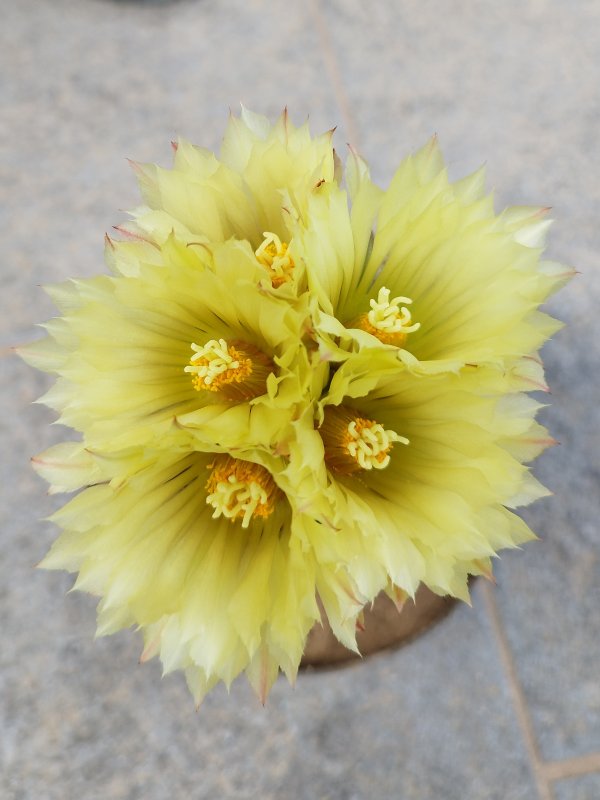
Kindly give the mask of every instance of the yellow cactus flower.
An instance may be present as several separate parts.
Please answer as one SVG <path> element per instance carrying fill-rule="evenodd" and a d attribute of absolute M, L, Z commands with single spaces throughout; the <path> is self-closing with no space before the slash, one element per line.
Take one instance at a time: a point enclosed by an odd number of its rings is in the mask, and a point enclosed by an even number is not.
<path fill-rule="evenodd" d="M 336 532 L 326 546 L 336 548 L 338 561 L 346 565 L 358 594 L 371 600 L 382 590 L 413 596 L 421 581 L 434 591 L 468 599 L 468 574 L 491 574 L 490 559 L 499 551 L 536 537 L 512 510 L 548 494 L 524 464 L 555 442 L 534 418 L 540 405 L 523 394 L 496 383 L 493 370 L 486 377 L 469 368 L 456 375 L 415 376 L 408 372 L 395 377 L 385 376 L 364 395 L 360 375 L 348 378 L 338 371 L 322 399 L 316 425 L 303 425 L 286 474 L 292 484 L 287 493 L 297 498 L 295 508 L 320 520 L 323 528 Z M 317 556 L 324 540 L 313 540 Z"/>
<path fill-rule="evenodd" d="M 307 123 L 297 128 L 291 123 L 286 109 L 274 126 L 265 118 L 242 107 L 240 118 L 231 115 L 223 141 L 220 161 L 209 151 L 194 146 L 181 138 L 174 146 L 175 154 L 173 168 L 169 170 L 153 165 L 133 164 L 146 205 L 133 211 L 133 222 L 124 228 L 135 235 L 149 236 L 160 244 L 173 230 L 182 241 L 223 241 L 231 237 L 248 240 L 256 250 L 262 245 L 266 237 L 289 243 L 289 220 L 306 210 L 308 198 L 316 185 L 338 181 L 339 172 L 332 144 L 333 130 L 312 139 Z"/>
<path fill-rule="evenodd" d="M 330 132 L 313 140 L 306 125 L 296 129 L 284 113 L 275 125 L 245 109 L 228 124 L 220 158 L 179 140 L 173 170 L 135 165 L 145 203 L 120 230 L 124 240 L 105 240 L 110 274 L 48 288 L 62 315 L 46 324 L 47 337 L 20 349 L 24 359 L 58 377 L 41 401 L 60 413 L 59 421 L 81 433 L 81 441 L 56 444 L 32 460 L 52 492 L 78 492 L 53 518 L 63 530 L 41 566 L 78 572 L 75 587 L 99 596 L 98 630 L 101 635 L 135 625 L 144 636 L 143 660 L 159 655 L 166 671 L 182 669 L 197 703 L 219 680 L 227 684 L 244 671 L 263 703 L 280 669 L 294 681 L 308 633 L 323 609 L 337 638 L 353 650 L 363 607 L 384 590 L 397 602 L 425 583 L 436 592 L 468 599 L 468 575 L 490 575 L 493 555 L 534 536 L 513 510 L 547 493 L 524 465 L 554 441 L 534 419 L 538 406 L 524 392 L 546 388 L 538 348 L 558 324 L 537 308 L 570 272 L 540 258 L 547 224 L 540 210 L 515 208 L 496 216 L 484 192 L 481 173 L 450 184 L 435 141 L 403 163 L 385 192 L 374 185 L 362 160 L 352 153 L 343 190 Z"/>
<path fill-rule="evenodd" d="M 306 297 L 293 304 L 263 290 L 264 273 L 247 242 L 232 240 L 203 247 L 187 247 L 171 236 L 161 246 L 127 242 L 108 242 L 109 260 L 118 260 L 124 248 L 128 266 L 138 259 L 132 274 L 119 274 L 69 282 L 47 289 L 64 315 L 47 323 L 48 338 L 22 348 L 22 356 L 35 366 L 58 374 L 58 380 L 41 401 L 61 413 L 60 421 L 85 434 L 89 446 L 115 449 L 144 444 L 176 445 L 193 429 L 197 447 L 217 441 L 220 447 L 274 446 L 297 405 L 309 397 L 315 376 L 303 340 L 309 320 Z"/>
<path fill-rule="evenodd" d="M 386 192 L 373 185 L 365 163 L 352 152 L 347 175 L 348 193 L 332 183 L 309 196 L 309 208 L 293 235 L 304 260 L 310 289 L 319 297 L 321 313 L 316 325 L 323 335 L 321 345 L 324 357 L 331 360 L 371 358 L 373 348 L 387 348 L 389 358 L 420 374 L 459 369 L 466 364 L 491 365 L 503 370 L 507 360 L 532 355 L 561 324 L 537 309 L 574 271 L 540 257 L 549 223 L 545 208 L 510 208 L 496 216 L 491 197 L 485 194 L 483 169 L 457 183 L 450 183 L 436 139 L 401 164 Z"/>
<path fill-rule="evenodd" d="M 34 460 L 34 467 L 51 483 L 51 492 L 85 488 L 51 518 L 64 529 L 40 566 L 79 572 L 74 588 L 102 597 L 98 609 L 98 634 L 105 635 L 135 624 L 144 631 L 143 661 L 159 654 L 166 672 L 183 669 L 197 703 L 218 680 L 228 684 L 244 669 L 263 703 L 280 668 L 294 681 L 309 629 L 321 616 L 316 601 L 317 589 L 325 603 L 333 625 L 342 632 L 349 602 L 356 616 L 363 603 L 350 599 L 353 584 L 333 552 L 316 559 L 314 550 L 306 545 L 306 532 L 321 526 L 303 520 L 301 536 L 296 531 L 290 506 L 276 482 L 278 476 L 254 462 L 214 453 L 131 450 L 116 455 L 97 452 L 74 442 L 52 447 Z"/>

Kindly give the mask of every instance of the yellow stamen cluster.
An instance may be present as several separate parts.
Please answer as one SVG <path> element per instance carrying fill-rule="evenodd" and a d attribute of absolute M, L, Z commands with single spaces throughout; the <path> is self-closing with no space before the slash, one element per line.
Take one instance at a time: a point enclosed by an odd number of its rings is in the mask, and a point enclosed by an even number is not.
<path fill-rule="evenodd" d="M 194 354 L 191 358 L 189 366 L 185 367 L 185 371 L 193 375 L 193 385 L 197 390 L 206 389 L 213 391 L 218 391 L 222 383 L 234 381 L 239 382 L 251 373 L 252 367 L 250 359 L 244 359 L 238 351 L 232 346 L 228 346 L 224 339 L 212 339 L 202 346 L 192 343 Z"/>
<path fill-rule="evenodd" d="M 294 266 L 294 262 L 288 251 L 288 244 L 281 241 L 279 237 L 275 234 L 270 232 L 263 232 L 264 240 L 260 246 L 255 252 L 256 259 L 268 270 L 273 287 L 277 288 L 283 284 L 292 280 Z"/>
<path fill-rule="evenodd" d="M 194 353 L 184 371 L 192 375 L 192 384 L 197 391 L 206 390 L 223 394 L 228 399 L 238 401 L 248 400 L 265 393 L 267 376 L 274 370 L 273 361 L 261 351 L 250 343 L 234 341 L 228 344 L 224 339 L 211 339 L 203 345 L 191 344 Z"/>
<path fill-rule="evenodd" d="M 390 462 L 390 452 L 394 443 L 399 442 L 407 445 L 409 440 L 392 430 L 387 430 L 378 422 L 363 417 L 353 409 L 342 406 L 326 408 L 324 421 L 320 431 L 325 448 L 325 462 L 332 471 L 344 474 L 351 474 L 360 470 L 385 469 Z"/>
<path fill-rule="evenodd" d="M 419 329 L 421 323 L 412 323 L 411 313 L 406 306 L 412 303 L 411 298 L 400 296 L 390 299 L 390 290 L 383 286 L 378 293 L 377 299 L 370 299 L 370 311 L 361 315 L 350 327 L 357 327 L 369 333 L 379 339 L 382 343 L 402 347 L 406 341 L 407 335 Z"/>
<path fill-rule="evenodd" d="M 241 519 L 242 528 L 247 528 L 254 517 L 268 517 L 273 511 L 280 492 L 269 472 L 260 465 L 223 455 L 217 457 L 210 466 L 212 470 L 206 485 L 207 495 L 206 502 L 214 508 L 213 518 L 224 516 L 232 522 Z"/>

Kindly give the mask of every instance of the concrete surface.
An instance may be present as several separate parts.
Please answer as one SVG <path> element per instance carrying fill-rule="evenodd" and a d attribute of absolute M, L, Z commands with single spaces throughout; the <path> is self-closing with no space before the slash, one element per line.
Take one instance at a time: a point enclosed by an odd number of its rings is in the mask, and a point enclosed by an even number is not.
<path fill-rule="evenodd" d="M 352 0 L 312 0 L 304 4 L 254 0 L 182 0 L 173 3 L 96 0 L 0 0 L 0 175 L 3 311 L 0 321 L 2 416 L 0 592 L 3 636 L 0 657 L 0 797 L 7 800 L 132 800 L 277 798 L 335 800 L 596 800 L 600 795 L 600 581 L 598 519 L 600 428 L 598 361 L 600 280 L 598 253 L 600 78 L 600 6 L 592 0 L 408 1 L 368 4 Z M 158 665 L 137 666 L 140 642 L 131 632 L 94 642 L 94 601 L 82 595 L 68 595 L 69 575 L 33 571 L 55 533 L 42 521 L 60 501 L 45 497 L 43 484 L 29 470 L 28 457 L 63 437 L 46 410 L 29 405 L 49 382 L 11 356 L 9 346 L 37 336 L 32 324 L 48 317 L 53 308 L 36 285 L 102 269 L 102 236 L 138 198 L 124 157 L 169 163 L 169 141 L 179 133 L 211 149 L 217 147 L 228 109 L 241 102 L 273 117 L 286 104 L 297 121 L 310 112 L 315 133 L 338 123 L 337 145 L 356 141 L 382 182 L 405 153 L 437 131 L 455 177 L 487 161 L 498 203 L 552 204 L 557 221 L 549 253 L 583 272 L 550 306 L 570 325 L 545 351 L 553 402 L 543 418 L 563 445 L 541 459 L 537 473 L 557 494 L 526 513 L 544 541 L 502 558 L 496 591 L 477 586 L 473 609 L 458 607 L 446 622 L 403 651 L 382 655 L 346 670 L 302 675 L 294 691 L 281 681 L 262 710 L 243 681 L 211 695 L 197 715 L 180 677 L 161 680 Z"/>
<path fill-rule="evenodd" d="M 556 785 L 556 800 L 596 800 L 600 795 L 600 776 L 592 774 L 588 774 L 581 777 L 572 779 L 559 781 Z"/>

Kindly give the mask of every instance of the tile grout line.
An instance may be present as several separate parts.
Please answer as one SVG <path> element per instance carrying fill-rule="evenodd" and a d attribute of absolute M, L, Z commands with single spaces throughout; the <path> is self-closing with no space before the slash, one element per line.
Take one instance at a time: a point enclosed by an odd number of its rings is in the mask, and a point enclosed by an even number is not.
<path fill-rule="evenodd" d="M 333 44 L 329 32 L 327 23 L 320 6 L 321 0 L 310 0 L 309 7 L 309 12 L 312 17 L 319 38 L 321 51 L 337 102 L 351 143 L 358 148 L 359 144 L 358 131 L 341 75 Z"/>
<path fill-rule="evenodd" d="M 600 753 L 596 752 L 582 756 L 556 761 L 549 761 L 541 763 L 541 768 L 546 780 L 554 781 L 572 777 L 576 777 L 589 774 L 600 773 Z"/>
<path fill-rule="evenodd" d="M 493 629 L 502 663 L 512 697 L 514 710 L 523 735 L 527 752 L 537 787 L 540 800 L 555 800 L 553 791 L 543 766 L 533 728 L 522 689 L 517 676 L 516 669 L 512 655 L 499 613 L 492 587 L 486 583 L 482 587 L 486 610 Z"/>

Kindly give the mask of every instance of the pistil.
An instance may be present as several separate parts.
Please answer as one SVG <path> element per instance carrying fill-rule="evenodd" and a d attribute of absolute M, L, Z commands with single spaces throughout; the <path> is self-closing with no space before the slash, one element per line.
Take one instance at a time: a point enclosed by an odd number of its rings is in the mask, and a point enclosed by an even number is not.
<path fill-rule="evenodd" d="M 202 346 L 192 342 L 191 346 L 194 353 L 184 371 L 191 374 L 193 387 L 198 391 L 205 390 L 222 394 L 227 399 L 242 402 L 264 394 L 266 390 L 266 382 L 270 373 L 274 371 L 274 363 L 269 357 L 252 344 L 247 342 L 233 341 L 229 343 L 224 339 L 211 339 Z"/>
<path fill-rule="evenodd" d="M 377 299 L 370 299 L 371 310 L 359 316 L 349 327 L 359 328 L 378 338 L 382 343 L 399 347 L 403 347 L 409 334 L 419 329 L 421 323 L 412 323 L 411 311 L 405 306 L 412 304 L 412 300 L 408 297 L 398 296 L 390 299 L 390 290 L 383 286 L 378 293 Z"/>
<path fill-rule="evenodd" d="M 277 288 L 284 283 L 291 281 L 293 276 L 294 262 L 288 251 L 288 244 L 281 241 L 279 237 L 275 234 L 270 232 L 263 232 L 265 238 L 259 248 L 255 251 L 255 255 L 260 264 L 266 268 L 274 288 Z"/>

